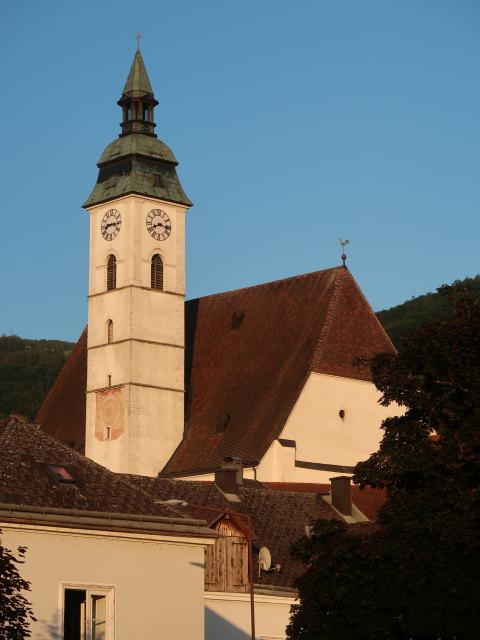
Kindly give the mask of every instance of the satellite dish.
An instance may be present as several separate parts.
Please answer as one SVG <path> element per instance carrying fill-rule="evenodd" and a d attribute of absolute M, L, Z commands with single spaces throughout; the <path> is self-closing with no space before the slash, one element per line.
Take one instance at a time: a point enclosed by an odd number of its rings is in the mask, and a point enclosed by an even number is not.
<path fill-rule="evenodd" d="M 271 564 L 271 555 L 269 549 L 266 547 L 261 547 L 259 554 L 259 578 L 262 570 L 269 571 Z"/>

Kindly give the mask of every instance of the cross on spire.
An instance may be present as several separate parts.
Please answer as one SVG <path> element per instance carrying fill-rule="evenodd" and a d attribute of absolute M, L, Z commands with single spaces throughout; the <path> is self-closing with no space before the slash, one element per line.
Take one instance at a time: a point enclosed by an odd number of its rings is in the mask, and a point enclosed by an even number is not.
<path fill-rule="evenodd" d="M 140 39 L 142 36 L 142 34 L 138 32 L 137 31 L 137 36 L 135 36 L 135 39 L 137 39 L 137 50 L 140 50 Z"/>

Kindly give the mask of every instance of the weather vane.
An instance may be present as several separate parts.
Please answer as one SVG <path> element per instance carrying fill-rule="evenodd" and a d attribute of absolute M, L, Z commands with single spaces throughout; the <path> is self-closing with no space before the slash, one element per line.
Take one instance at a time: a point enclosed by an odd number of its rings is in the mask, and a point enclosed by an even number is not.
<path fill-rule="evenodd" d="M 345 262 L 347 258 L 347 256 L 345 253 L 345 246 L 349 244 L 350 241 L 347 239 L 343 241 L 340 237 L 340 245 L 341 245 L 343 249 L 343 254 L 342 252 L 341 258 L 343 262 L 343 263 L 344 268 L 346 266 Z"/>
<path fill-rule="evenodd" d="M 142 36 L 142 34 L 138 32 L 137 31 L 137 36 L 134 38 L 137 39 L 137 50 L 140 50 L 140 39 Z"/>

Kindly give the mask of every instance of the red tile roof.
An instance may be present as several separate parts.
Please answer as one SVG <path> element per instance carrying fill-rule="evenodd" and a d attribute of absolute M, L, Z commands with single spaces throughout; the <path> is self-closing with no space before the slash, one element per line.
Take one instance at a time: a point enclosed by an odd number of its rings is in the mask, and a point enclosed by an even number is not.
<path fill-rule="evenodd" d="M 353 504 L 370 520 L 376 520 L 377 518 L 379 509 L 384 505 L 387 499 L 386 490 L 368 487 L 362 489 L 358 486 L 352 484 L 351 489 L 351 495 Z M 306 483 L 268 482 L 263 483 L 272 490 L 284 492 L 311 493 L 330 493 L 330 484 Z"/>
<path fill-rule="evenodd" d="M 292 587 L 294 580 L 306 569 L 301 562 L 293 560 L 290 554 L 290 546 L 306 534 L 306 526 L 311 525 L 315 519 L 331 520 L 340 518 L 330 505 L 313 493 L 272 491 L 259 483 L 246 480 L 245 485 L 238 488 L 238 496 L 242 502 L 229 502 L 212 482 L 196 482 L 125 475 L 129 482 L 137 484 L 160 500 L 179 499 L 198 505 L 229 510 L 250 515 L 254 537 L 254 543 L 257 549 L 263 546 L 269 547 L 272 557 L 272 563 L 281 565 L 281 571 L 277 573 L 254 573 L 254 583 L 282 587 Z M 201 509 L 187 507 L 177 507 L 186 516 L 213 522 L 217 515 Z"/>
<path fill-rule="evenodd" d="M 173 517 L 183 517 L 172 508 L 156 504 L 154 497 L 139 487 L 71 449 L 21 417 L 13 416 L 4 420 L 0 420 L 0 502 L 21 505 L 129 514 L 140 514 Z M 68 474 L 74 477 L 75 483 L 59 483 L 45 465 L 52 465 L 65 468 Z"/>
<path fill-rule="evenodd" d="M 310 373 L 315 372 L 370 381 L 370 370 L 353 364 L 357 356 L 371 356 L 378 352 L 393 351 L 393 346 L 348 270 L 343 266 L 244 289 L 210 296 L 187 302 L 187 372 L 186 437 L 165 468 L 167 474 L 218 467 L 226 456 L 238 457 L 245 462 L 260 460 L 274 439 L 278 437 Z M 236 311 L 244 315 L 238 329 L 232 329 L 232 316 Z M 222 414 L 230 417 L 224 431 L 218 432 L 217 425 Z"/>
<path fill-rule="evenodd" d="M 72 443 L 75 449 L 83 453 L 85 448 L 86 385 L 87 381 L 87 328 L 85 328 L 52 388 L 44 401 L 35 419 L 46 432 L 54 436 L 60 441 Z"/>
<path fill-rule="evenodd" d="M 158 516 L 173 518 L 189 518 L 212 521 L 216 516 L 205 509 L 162 505 L 157 502 L 173 499 L 180 499 L 192 504 L 250 514 L 256 547 L 267 546 L 271 552 L 273 563 L 282 565 L 279 573 L 262 573 L 260 577 L 255 576 L 255 583 L 281 587 L 291 587 L 294 581 L 304 570 L 303 565 L 290 557 L 290 545 L 306 533 L 305 527 L 317 519 L 340 519 L 337 513 L 317 495 L 318 491 L 307 491 L 298 485 L 290 485 L 291 491 L 275 491 L 257 482 L 246 480 L 244 485 L 238 488 L 239 502 L 229 502 L 212 482 L 194 482 L 120 474 L 112 472 L 79 454 L 20 417 L 14 416 L 0 422 L 0 503 L 4 503 L 44 508 L 71 509 L 79 511 Z M 75 480 L 74 484 L 58 482 L 45 465 L 63 467 Z"/>
<path fill-rule="evenodd" d="M 310 373 L 315 372 L 366 380 L 370 379 L 369 369 L 353 365 L 356 356 L 394 350 L 393 346 L 348 270 L 342 266 L 265 284 L 188 301 L 186 305 L 186 409 L 185 418 L 187 435 L 165 468 L 164 473 L 199 471 L 219 467 L 226 455 L 239 458 L 246 462 L 260 461 L 274 439 L 278 437 Z M 73 440 L 80 451 L 85 437 L 86 337 L 85 331 L 36 418 L 45 430 L 62 440 Z"/>

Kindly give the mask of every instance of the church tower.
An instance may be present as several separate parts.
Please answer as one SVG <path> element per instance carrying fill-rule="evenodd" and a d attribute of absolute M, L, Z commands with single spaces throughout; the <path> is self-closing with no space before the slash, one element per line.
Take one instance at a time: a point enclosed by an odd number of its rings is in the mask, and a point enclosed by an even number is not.
<path fill-rule="evenodd" d="M 121 134 L 104 151 L 100 159 L 98 180 L 84 207 L 90 213 L 90 256 L 89 279 L 86 435 L 86 456 L 117 472 L 157 476 L 183 438 L 184 420 L 184 306 L 185 284 L 185 212 L 192 204 L 183 190 L 176 173 L 177 162 L 172 152 L 155 134 L 154 109 L 158 103 L 154 96 L 141 54 L 137 49 L 119 104 L 122 109 Z"/>

